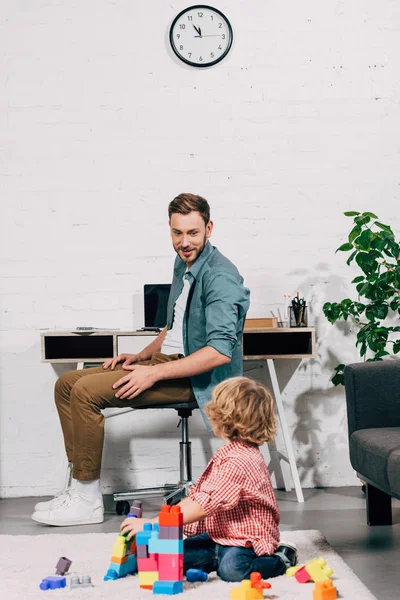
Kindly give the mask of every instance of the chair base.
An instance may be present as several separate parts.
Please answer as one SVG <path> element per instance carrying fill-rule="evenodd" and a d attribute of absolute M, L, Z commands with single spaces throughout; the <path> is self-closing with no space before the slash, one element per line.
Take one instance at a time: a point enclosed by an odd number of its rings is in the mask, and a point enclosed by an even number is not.
<path fill-rule="evenodd" d="M 140 488 L 132 490 L 128 492 L 118 492 L 113 494 L 113 498 L 117 505 L 117 514 L 124 512 L 123 508 L 126 502 L 127 509 L 129 509 L 129 501 L 140 498 L 163 497 L 163 504 L 175 504 L 188 495 L 188 489 L 193 485 L 193 481 L 187 481 L 185 482 L 179 482 L 176 484 L 167 484 L 162 486 L 147 488 Z"/>

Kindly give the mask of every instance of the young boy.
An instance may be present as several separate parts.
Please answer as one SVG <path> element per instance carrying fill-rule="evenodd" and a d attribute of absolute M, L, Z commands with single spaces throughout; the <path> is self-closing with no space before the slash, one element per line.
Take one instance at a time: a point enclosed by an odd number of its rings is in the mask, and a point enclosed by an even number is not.
<path fill-rule="evenodd" d="M 224 381 L 214 388 L 211 401 L 206 405 L 206 412 L 214 432 L 225 444 L 216 453 L 195 485 L 189 489 L 189 495 L 179 503 L 184 521 L 184 532 L 187 537 L 184 541 L 184 571 L 195 568 L 208 572 L 217 571 L 218 576 L 225 581 L 241 581 L 249 578 L 250 573 L 256 571 L 265 579 L 281 575 L 298 561 L 296 548 L 287 544 L 279 544 L 279 525 L 280 516 L 269 473 L 259 448 L 263 443 L 273 441 L 276 429 L 273 397 L 262 384 L 244 377 L 235 377 Z M 143 528 L 144 522 L 157 522 L 158 518 L 150 519 L 126 518 L 121 525 L 121 532 L 130 538 Z"/>

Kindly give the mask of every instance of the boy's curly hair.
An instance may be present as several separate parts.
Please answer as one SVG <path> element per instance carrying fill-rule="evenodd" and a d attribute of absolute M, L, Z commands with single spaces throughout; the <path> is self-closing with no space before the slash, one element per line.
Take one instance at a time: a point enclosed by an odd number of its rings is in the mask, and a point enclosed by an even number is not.
<path fill-rule="evenodd" d="M 277 423 L 275 413 L 274 401 L 268 389 L 262 384 L 246 377 L 234 377 L 226 380 L 217 385 L 213 390 L 211 401 L 205 406 L 205 411 L 212 424 L 216 426 L 222 435 L 232 441 L 238 441 L 244 444 L 251 444 L 260 445 L 264 443 L 273 441 L 276 431 Z"/>

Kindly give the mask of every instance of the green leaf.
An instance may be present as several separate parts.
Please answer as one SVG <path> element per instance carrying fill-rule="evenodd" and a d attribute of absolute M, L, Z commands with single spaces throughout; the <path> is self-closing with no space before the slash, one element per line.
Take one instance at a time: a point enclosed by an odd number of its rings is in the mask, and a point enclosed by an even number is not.
<path fill-rule="evenodd" d="M 398 354 L 400 351 L 400 340 L 397 340 L 393 345 L 393 352 L 394 354 Z"/>
<path fill-rule="evenodd" d="M 332 383 L 336 386 L 340 385 L 344 385 L 345 381 L 344 380 L 344 374 L 342 373 L 336 373 L 331 379 Z"/>
<path fill-rule="evenodd" d="M 364 281 L 365 277 L 363 276 L 358 276 L 354 279 L 353 279 L 351 283 L 357 283 L 363 281 Z"/>
<path fill-rule="evenodd" d="M 348 241 L 351 243 L 352 242 L 357 238 L 358 238 L 362 231 L 361 227 L 357 226 L 355 226 L 350 233 L 348 237 Z"/>
<path fill-rule="evenodd" d="M 372 320 L 376 319 L 375 318 L 379 320 L 383 320 L 387 317 L 388 313 L 388 305 L 384 304 L 371 304 L 371 305 L 367 307 L 365 313 L 368 319 Z"/>
<path fill-rule="evenodd" d="M 350 243 L 345 243 L 337 249 L 335 253 L 339 251 L 348 251 L 353 249 L 353 245 Z"/>
<path fill-rule="evenodd" d="M 363 215 L 361 216 L 368 216 L 374 219 L 378 219 L 378 217 L 373 213 L 369 212 L 365 212 L 361 214 Z"/>
<path fill-rule="evenodd" d="M 358 251 L 359 250 L 355 250 L 349 257 L 346 262 L 348 266 L 349 264 L 350 266 L 350 264 L 356 255 L 357 255 Z"/>
<path fill-rule="evenodd" d="M 355 218 L 354 221 L 357 225 L 363 225 L 369 223 L 371 219 L 367 216 L 359 216 Z"/>
<path fill-rule="evenodd" d="M 360 214 L 359 212 L 355 211 L 348 211 L 343 214 L 346 216 L 350 216 L 348 217 L 355 216 L 356 216 Z"/>
<path fill-rule="evenodd" d="M 355 245 L 362 250 L 366 251 L 370 251 L 371 241 L 373 234 L 370 229 L 365 229 L 357 239 Z"/>
<path fill-rule="evenodd" d="M 377 221 L 375 223 L 376 227 L 377 226 L 383 230 L 390 232 L 392 232 L 391 227 Z"/>

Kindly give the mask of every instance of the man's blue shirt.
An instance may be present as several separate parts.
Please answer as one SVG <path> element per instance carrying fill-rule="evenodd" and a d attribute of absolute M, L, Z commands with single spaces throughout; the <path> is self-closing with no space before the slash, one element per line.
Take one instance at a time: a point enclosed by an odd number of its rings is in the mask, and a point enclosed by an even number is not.
<path fill-rule="evenodd" d="M 191 283 L 183 324 L 183 342 L 186 356 L 210 345 L 222 354 L 230 358 L 231 362 L 204 373 L 190 377 L 193 391 L 208 429 L 210 428 L 203 410 L 204 405 L 210 400 L 213 387 L 227 378 L 242 375 L 243 371 L 242 354 L 242 335 L 244 322 L 249 305 L 250 292 L 243 284 L 243 279 L 235 266 L 213 246 L 208 241 L 200 255 L 186 274 Z M 183 279 L 186 269 L 186 263 L 177 255 L 174 267 L 174 274 L 168 302 L 167 329 L 171 329 L 173 322 L 175 304 L 183 288 Z"/>

